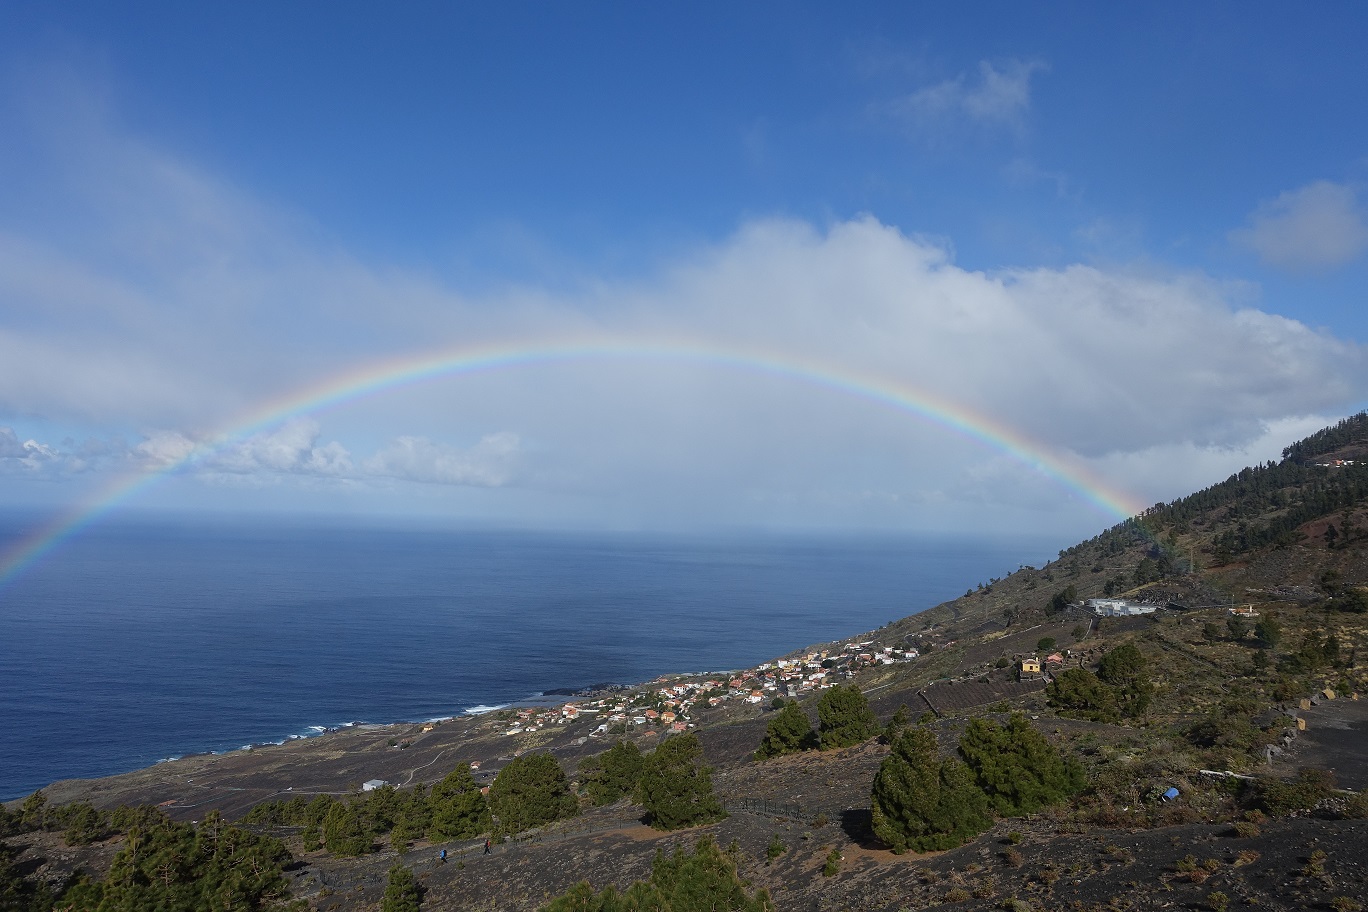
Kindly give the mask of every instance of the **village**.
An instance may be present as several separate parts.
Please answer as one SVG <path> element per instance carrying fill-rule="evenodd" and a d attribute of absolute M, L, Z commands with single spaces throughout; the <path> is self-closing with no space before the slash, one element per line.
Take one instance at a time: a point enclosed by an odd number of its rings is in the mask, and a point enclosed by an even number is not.
<path fill-rule="evenodd" d="M 692 676 L 666 675 L 632 691 L 615 691 L 605 696 L 568 702 L 558 706 L 517 708 L 499 713 L 511 723 L 505 734 L 513 736 L 540 731 L 546 727 L 593 719 L 600 722 L 586 737 L 603 737 L 640 729 L 647 737 L 663 732 L 682 732 L 695 725 L 694 715 L 699 708 L 715 708 L 730 702 L 759 704 L 785 698 L 794 698 L 835 685 L 870 667 L 913 661 L 920 653 L 913 648 L 880 647 L 869 641 L 848 643 L 839 649 L 816 651 L 797 656 L 769 661 L 745 670 L 714 675 Z"/>

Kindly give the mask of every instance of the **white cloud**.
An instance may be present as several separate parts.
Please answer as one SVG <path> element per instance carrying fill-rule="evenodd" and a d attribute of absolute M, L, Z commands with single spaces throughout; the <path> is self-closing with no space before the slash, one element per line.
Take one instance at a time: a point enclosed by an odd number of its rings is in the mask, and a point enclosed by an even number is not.
<path fill-rule="evenodd" d="M 1318 181 L 1300 188 L 1282 193 L 1275 199 L 1262 202 L 1249 217 L 1246 227 L 1232 231 L 1230 237 L 1234 243 L 1252 250 L 1265 262 L 1276 267 L 1296 272 L 1317 272 L 1343 265 L 1359 257 L 1368 247 L 1368 215 L 1359 201 L 1357 187 L 1325 181 Z"/>
<path fill-rule="evenodd" d="M 174 431 L 161 430 L 153 432 L 134 448 L 134 454 L 153 468 L 167 467 L 181 463 L 197 449 L 197 443 L 181 433 Z"/>
<path fill-rule="evenodd" d="M 367 459 L 357 462 L 339 441 L 321 442 L 321 424 L 314 418 L 296 417 L 268 430 L 218 443 L 197 441 L 177 431 L 157 431 L 146 436 L 129 454 L 148 471 L 179 468 L 183 474 L 219 482 L 235 478 L 241 481 L 278 483 L 283 477 L 307 477 L 351 483 L 369 483 L 396 480 L 438 485 L 496 487 L 506 484 L 513 478 L 521 446 L 517 435 L 505 432 L 487 435 L 475 445 L 465 449 L 416 436 L 400 436 Z M 13 433 L 0 428 L 0 458 L 18 445 Z"/>
<path fill-rule="evenodd" d="M 19 472 L 47 478 L 67 473 L 83 471 L 87 467 L 83 459 L 62 452 L 57 446 L 40 442 L 34 439 L 21 440 L 12 427 L 0 427 L 0 472 Z"/>
<path fill-rule="evenodd" d="M 1037 61 L 1008 60 L 1000 65 L 981 60 L 976 75 L 964 73 L 954 78 L 924 87 L 895 102 L 892 108 L 893 113 L 918 125 L 925 125 L 948 118 L 965 118 L 981 125 L 1019 127 L 1031 104 L 1031 79 L 1035 73 L 1047 69 L 1044 63 Z"/>
<path fill-rule="evenodd" d="M 505 432 L 486 436 L 474 447 L 463 449 L 433 442 L 423 437 L 405 436 L 397 439 L 365 463 L 365 471 L 371 475 L 426 483 L 496 487 L 507 484 L 514 477 L 515 463 L 520 451 L 520 441 L 517 435 Z"/>
<path fill-rule="evenodd" d="M 338 476 L 351 475 L 353 466 L 349 454 L 340 443 L 319 444 L 320 426 L 316 420 L 305 418 L 287 420 L 281 427 L 257 434 L 224 448 L 212 451 L 199 462 L 203 470 L 243 475 L 266 474 L 288 474 Z"/>

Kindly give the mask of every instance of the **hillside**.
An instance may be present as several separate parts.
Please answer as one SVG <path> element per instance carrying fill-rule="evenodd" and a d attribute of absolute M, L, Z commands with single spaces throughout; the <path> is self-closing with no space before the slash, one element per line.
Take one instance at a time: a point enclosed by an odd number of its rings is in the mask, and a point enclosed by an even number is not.
<path fill-rule="evenodd" d="M 174 820 L 201 820 L 213 810 L 282 840 L 296 860 L 284 873 L 293 895 L 320 910 L 378 909 L 390 867 L 403 862 L 426 888 L 421 909 L 536 909 L 580 881 L 622 889 L 649 876 L 656 850 L 690 846 L 709 833 L 752 888 L 766 888 L 777 909 L 1023 908 L 1156 909 L 1169 906 L 1355 909 L 1368 892 L 1363 791 L 1368 782 L 1368 662 L 1368 415 L 1361 414 L 1287 447 L 1281 461 L 1243 470 L 1222 483 L 1143 513 L 1063 552 L 1052 562 L 972 584 L 963 597 L 840 643 L 815 644 L 727 679 L 678 677 L 619 692 L 580 694 L 570 708 L 514 710 L 435 725 L 373 727 L 218 757 L 196 757 L 105 780 L 56 783 L 44 792 L 50 806 L 158 805 Z M 894 854 L 874 832 L 870 788 L 892 747 L 880 738 L 757 761 L 753 757 L 786 694 L 812 719 L 833 685 L 858 684 L 882 726 L 901 712 L 937 736 L 943 757 L 951 757 L 974 719 L 1005 721 L 1017 710 L 1084 774 L 1082 791 L 1024 815 L 1002 814 L 986 831 L 947 851 Z M 726 820 L 666 833 L 645 824 L 642 807 L 624 798 L 595 808 L 584 795 L 576 816 L 512 834 L 484 854 L 483 839 L 394 838 L 360 786 L 381 779 L 403 796 L 465 767 L 484 786 L 514 759 L 548 751 L 581 791 L 590 776 L 579 764 L 623 739 L 649 753 L 677 727 L 698 734 Z M 8 821 L 16 877 L 60 891 L 78 868 L 102 878 L 127 839 L 108 823 L 90 845 L 68 845 L 72 811 Z M 358 858 L 307 846 L 302 826 L 253 808 L 296 796 L 352 803 L 371 828 Z M 1123 599 L 1132 615 L 1099 617 L 1087 599 Z M 822 873 L 835 851 L 837 871 Z"/>

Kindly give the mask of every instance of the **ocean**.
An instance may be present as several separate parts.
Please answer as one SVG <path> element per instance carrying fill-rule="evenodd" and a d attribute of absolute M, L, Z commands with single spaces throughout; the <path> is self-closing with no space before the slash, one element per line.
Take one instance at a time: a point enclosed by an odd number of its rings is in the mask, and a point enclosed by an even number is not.
<path fill-rule="evenodd" d="M 351 723 L 427 720 L 505 705 L 551 689 L 647 681 L 663 673 L 743 668 L 810 644 L 852 636 L 960 595 L 968 587 L 1052 556 L 1049 541 L 1018 538 L 689 536 L 535 533 L 158 520 L 99 525 L 75 536 L 0 590 L 0 801 L 19 797 L 58 779 L 102 776 L 147 766 L 161 759 L 302 737 Z M 0 520 L 0 547 L 20 529 Z"/>

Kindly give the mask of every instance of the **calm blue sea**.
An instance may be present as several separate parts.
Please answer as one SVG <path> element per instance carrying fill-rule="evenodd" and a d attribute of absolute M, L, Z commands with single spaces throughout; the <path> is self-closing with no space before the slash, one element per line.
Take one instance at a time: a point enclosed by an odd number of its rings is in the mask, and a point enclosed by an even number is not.
<path fill-rule="evenodd" d="M 100 776 L 142 767 L 163 758 L 281 740 L 348 723 L 424 720 L 528 698 L 544 690 L 606 682 L 636 683 L 666 672 L 741 668 L 812 643 L 853 635 L 937 604 L 988 578 L 1049 558 L 1050 544 L 1042 541 L 908 538 L 712 538 L 376 529 L 161 521 L 101 526 L 82 533 L 0 591 L 0 800 L 21 796 L 60 778 Z M 20 533 L 13 522 L 0 522 L 0 543 Z"/>

